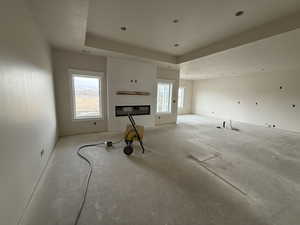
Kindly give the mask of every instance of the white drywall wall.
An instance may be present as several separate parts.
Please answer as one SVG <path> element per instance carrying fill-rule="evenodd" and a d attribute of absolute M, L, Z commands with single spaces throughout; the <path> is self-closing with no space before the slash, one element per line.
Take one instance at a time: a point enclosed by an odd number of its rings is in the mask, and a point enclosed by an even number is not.
<path fill-rule="evenodd" d="M 183 108 L 178 108 L 178 114 L 191 114 L 192 112 L 192 104 L 193 86 L 193 82 L 192 80 L 188 80 L 180 79 L 179 83 L 179 87 L 183 87 L 185 91 L 184 92 L 184 99 Z"/>
<path fill-rule="evenodd" d="M 23 0 L 5 0 L 0 2 L 0 22 L 1 26 L 0 45 L 0 160 L 0 223 L 4 225 L 16 225 L 22 215 L 40 175 L 42 170 L 45 166 L 56 141 L 56 121 L 54 95 L 50 52 L 47 44 L 42 37 L 29 12 Z M 45 151 L 41 157 L 41 150 Z"/>
<path fill-rule="evenodd" d="M 154 123 L 155 105 L 155 95 L 156 69 L 156 65 L 139 61 L 112 57 L 108 57 L 107 67 L 108 107 L 108 131 L 117 131 L 124 130 L 126 126 L 129 122 L 127 117 L 115 117 L 115 106 L 120 105 L 150 105 L 151 109 L 151 115 L 135 116 L 136 123 L 148 127 L 152 127 L 156 124 Z M 116 92 L 119 91 L 137 91 L 150 92 L 150 96 L 139 96 L 117 95 Z M 137 83 L 131 81 L 137 80 Z"/>
<path fill-rule="evenodd" d="M 249 123 L 266 126 L 266 123 L 274 125 L 278 128 L 294 131 L 300 131 L 300 119 L 299 114 L 300 110 L 300 90 L 299 86 L 300 82 L 300 71 L 279 72 L 252 74 L 246 76 L 234 77 L 230 77 L 218 79 L 200 80 L 194 82 L 193 91 L 193 112 L 199 114 Z M 295 109 L 291 106 L 295 104 Z"/>
<path fill-rule="evenodd" d="M 157 79 L 169 80 L 174 81 L 173 91 L 172 96 L 172 106 L 171 111 L 173 111 L 169 114 L 158 114 L 156 113 L 155 118 L 155 124 L 157 125 L 171 123 L 176 123 L 177 119 L 177 103 L 178 97 L 179 77 L 179 71 L 170 69 L 162 68 L 158 67 L 157 72 Z M 155 102 L 156 104 L 157 92 L 157 85 L 155 85 Z M 156 109 L 155 108 L 155 113 L 156 111 Z"/>
<path fill-rule="evenodd" d="M 61 50 L 54 50 L 52 54 L 55 78 L 55 84 L 56 96 L 59 131 L 59 136 L 71 135 L 83 133 L 99 132 L 107 130 L 107 123 L 106 116 L 107 108 L 106 95 L 107 91 L 106 78 L 106 57 L 98 56 L 94 56 L 85 54 L 81 54 L 77 52 L 73 52 Z M 103 72 L 104 76 L 102 82 L 103 91 L 102 92 L 104 96 L 102 105 L 103 119 L 99 120 L 73 120 L 72 113 L 72 101 L 71 78 L 69 71 L 71 69 L 88 71 L 99 72 Z"/>

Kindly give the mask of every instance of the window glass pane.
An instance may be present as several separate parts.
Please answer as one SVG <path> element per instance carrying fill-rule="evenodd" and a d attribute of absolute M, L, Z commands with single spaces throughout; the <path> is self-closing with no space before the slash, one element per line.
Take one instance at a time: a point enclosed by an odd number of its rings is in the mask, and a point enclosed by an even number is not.
<path fill-rule="evenodd" d="M 172 89 L 172 83 L 163 82 L 159 82 L 157 88 L 157 112 L 162 113 L 170 113 L 171 111 L 171 107 Z"/>
<path fill-rule="evenodd" d="M 185 88 L 181 87 L 180 87 L 178 91 L 178 108 L 183 108 L 184 102 L 184 94 Z"/>
<path fill-rule="evenodd" d="M 74 113 L 75 119 L 98 118 L 102 117 L 101 116 L 100 103 L 101 96 L 100 95 L 100 78 L 94 77 L 86 77 L 78 75 L 73 75 L 73 85 L 74 91 L 73 89 L 74 105 Z"/>

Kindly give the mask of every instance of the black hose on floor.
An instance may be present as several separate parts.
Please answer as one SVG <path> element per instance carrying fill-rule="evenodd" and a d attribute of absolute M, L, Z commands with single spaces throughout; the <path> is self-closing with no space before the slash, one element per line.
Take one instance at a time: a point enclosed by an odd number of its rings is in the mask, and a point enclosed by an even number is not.
<path fill-rule="evenodd" d="M 77 150 L 77 154 L 79 157 L 87 162 L 89 166 L 89 170 L 87 175 L 87 179 L 85 187 L 83 196 L 80 207 L 75 220 L 74 225 L 77 225 L 81 215 L 82 211 L 83 208 L 86 201 L 86 198 L 90 181 L 91 176 L 93 171 L 93 167 L 91 162 L 88 158 L 83 155 L 82 156 L 81 150 L 88 147 L 94 147 L 101 144 L 105 144 L 103 143 L 99 143 L 95 144 L 89 144 L 80 146 Z"/>
<path fill-rule="evenodd" d="M 87 194 L 89 185 L 90 183 L 90 179 L 93 172 L 93 168 L 92 163 L 88 158 L 81 153 L 81 150 L 88 147 L 95 147 L 100 145 L 104 145 L 106 143 L 104 142 L 99 142 L 101 143 L 89 144 L 83 145 L 78 148 L 77 151 L 77 155 L 82 159 L 88 163 L 89 169 L 87 176 L 87 180 L 85 186 L 84 192 L 80 206 L 75 220 L 74 225 L 77 225 L 79 221 L 84 205 L 86 201 Z M 114 142 L 112 143 L 115 144 L 119 143 L 123 140 L 121 139 L 120 141 Z"/>

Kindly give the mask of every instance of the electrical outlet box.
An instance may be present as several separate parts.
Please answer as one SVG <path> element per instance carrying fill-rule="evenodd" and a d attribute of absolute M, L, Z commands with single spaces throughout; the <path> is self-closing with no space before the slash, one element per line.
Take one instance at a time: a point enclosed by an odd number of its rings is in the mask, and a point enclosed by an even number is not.
<path fill-rule="evenodd" d="M 113 145 L 112 141 L 105 141 L 105 146 L 108 147 L 112 147 Z"/>

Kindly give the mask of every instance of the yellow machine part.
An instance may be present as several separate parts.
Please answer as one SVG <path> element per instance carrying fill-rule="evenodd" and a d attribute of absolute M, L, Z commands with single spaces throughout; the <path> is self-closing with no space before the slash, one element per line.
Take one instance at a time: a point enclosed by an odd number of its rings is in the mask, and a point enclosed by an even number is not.
<path fill-rule="evenodd" d="M 127 125 L 126 129 L 124 133 L 124 136 L 125 140 L 130 141 L 130 142 L 133 141 L 138 141 L 138 138 L 136 134 L 135 130 L 132 125 Z M 135 126 L 137 130 L 141 140 L 143 139 L 144 133 L 144 127 L 139 125 L 135 125 Z"/>

